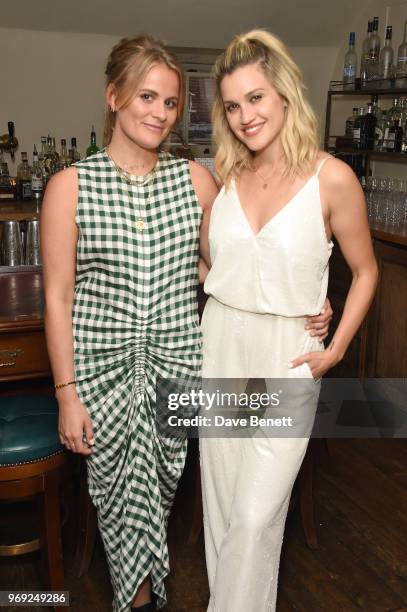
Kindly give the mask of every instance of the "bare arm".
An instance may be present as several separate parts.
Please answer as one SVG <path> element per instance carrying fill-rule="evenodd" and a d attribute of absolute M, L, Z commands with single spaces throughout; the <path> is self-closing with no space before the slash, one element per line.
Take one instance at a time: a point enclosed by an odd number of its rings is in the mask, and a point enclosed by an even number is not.
<path fill-rule="evenodd" d="M 320 176 L 321 195 L 328 208 L 330 229 L 337 239 L 344 257 L 352 272 L 352 280 L 341 319 L 331 343 L 324 352 L 309 353 L 292 362 L 294 367 L 304 362 L 308 363 L 316 379 L 341 360 L 367 313 L 374 294 L 378 278 L 377 264 L 374 255 L 368 223 L 364 194 L 354 173 L 346 164 L 338 160 L 329 160 L 322 169 Z"/>
<path fill-rule="evenodd" d="M 72 318 L 75 277 L 76 248 L 78 232 L 75 222 L 75 215 L 77 199 L 77 181 L 76 170 L 72 168 L 59 173 L 53 177 L 47 187 L 41 213 L 41 237 L 45 300 L 45 322 L 47 345 L 55 384 L 70 382 L 74 380 Z M 73 384 L 56 391 L 59 407 L 59 430 L 61 442 L 75 452 L 86 454 L 91 452 L 88 444 L 83 443 L 83 435 L 90 445 L 93 438 L 90 420 L 85 409 L 79 399 Z"/>
<path fill-rule="evenodd" d="M 218 187 L 211 173 L 204 167 L 192 161 L 190 163 L 191 179 L 199 202 L 203 210 L 203 216 L 200 229 L 200 254 L 206 267 L 210 267 L 209 243 L 208 236 L 210 215 L 213 203 L 218 193 Z M 202 264 L 200 267 L 200 280 L 205 274 L 205 268 Z"/>

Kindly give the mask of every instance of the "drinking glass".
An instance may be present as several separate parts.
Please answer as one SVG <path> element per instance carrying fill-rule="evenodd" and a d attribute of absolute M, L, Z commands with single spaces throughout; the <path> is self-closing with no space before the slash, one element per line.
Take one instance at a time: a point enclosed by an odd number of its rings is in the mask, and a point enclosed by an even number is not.
<path fill-rule="evenodd" d="M 23 253 L 21 236 L 19 222 L 15 220 L 3 221 L 2 243 L 1 247 L 3 265 L 8 266 L 15 266 L 22 265 L 23 261 Z"/>

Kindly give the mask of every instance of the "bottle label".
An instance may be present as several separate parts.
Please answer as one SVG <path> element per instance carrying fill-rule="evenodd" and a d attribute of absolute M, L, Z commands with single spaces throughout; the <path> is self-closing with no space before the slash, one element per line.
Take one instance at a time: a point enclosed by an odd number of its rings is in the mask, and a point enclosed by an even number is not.
<path fill-rule="evenodd" d="M 395 146 L 395 134 L 396 133 L 392 132 L 388 134 L 387 141 L 387 148 L 393 150 L 394 150 Z"/>
<path fill-rule="evenodd" d="M 30 199 L 31 197 L 31 181 L 22 183 L 22 198 L 25 199 Z"/>
<path fill-rule="evenodd" d="M 344 78 L 354 78 L 355 74 L 355 67 L 354 65 L 344 66 Z"/>
<path fill-rule="evenodd" d="M 34 192 L 42 191 L 43 187 L 43 183 L 41 178 L 33 176 L 31 182 L 31 191 Z"/>
<path fill-rule="evenodd" d="M 357 128 L 353 129 L 353 140 L 359 142 L 360 138 L 360 134 L 361 132 L 360 128 Z"/>

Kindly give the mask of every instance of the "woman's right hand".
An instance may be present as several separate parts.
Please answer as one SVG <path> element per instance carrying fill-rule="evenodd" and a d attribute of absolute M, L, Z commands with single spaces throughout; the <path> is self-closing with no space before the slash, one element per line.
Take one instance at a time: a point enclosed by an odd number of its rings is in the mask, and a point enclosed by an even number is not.
<path fill-rule="evenodd" d="M 94 440 L 91 420 L 85 408 L 77 396 L 66 398 L 58 397 L 59 409 L 59 435 L 61 443 L 68 449 L 75 453 L 86 455 L 90 455 L 94 444 Z"/>

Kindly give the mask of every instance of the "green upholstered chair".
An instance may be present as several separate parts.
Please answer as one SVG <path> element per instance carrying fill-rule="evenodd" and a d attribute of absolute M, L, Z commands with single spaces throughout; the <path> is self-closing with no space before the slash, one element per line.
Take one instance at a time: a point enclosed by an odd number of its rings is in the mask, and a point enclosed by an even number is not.
<path fill-rule="evenodd" d="M 38 537 L 22 544 L 0 546 L 0 555 L 5 556 L 23 554 L 41 548 L 48 580 L 47 588 L 54 590 L 64 590 L 64 576 L 61 541 L 60 504 L 59 487 L 63 470 L 66 463 L 66 454 L 59 440 L 58 431 L 58 406 L 54 397 L 46 395 L 12 395 L 0 397 L 0 500 L 21 501 L 36 497 L 39 507 L 39 522 Z"/>

